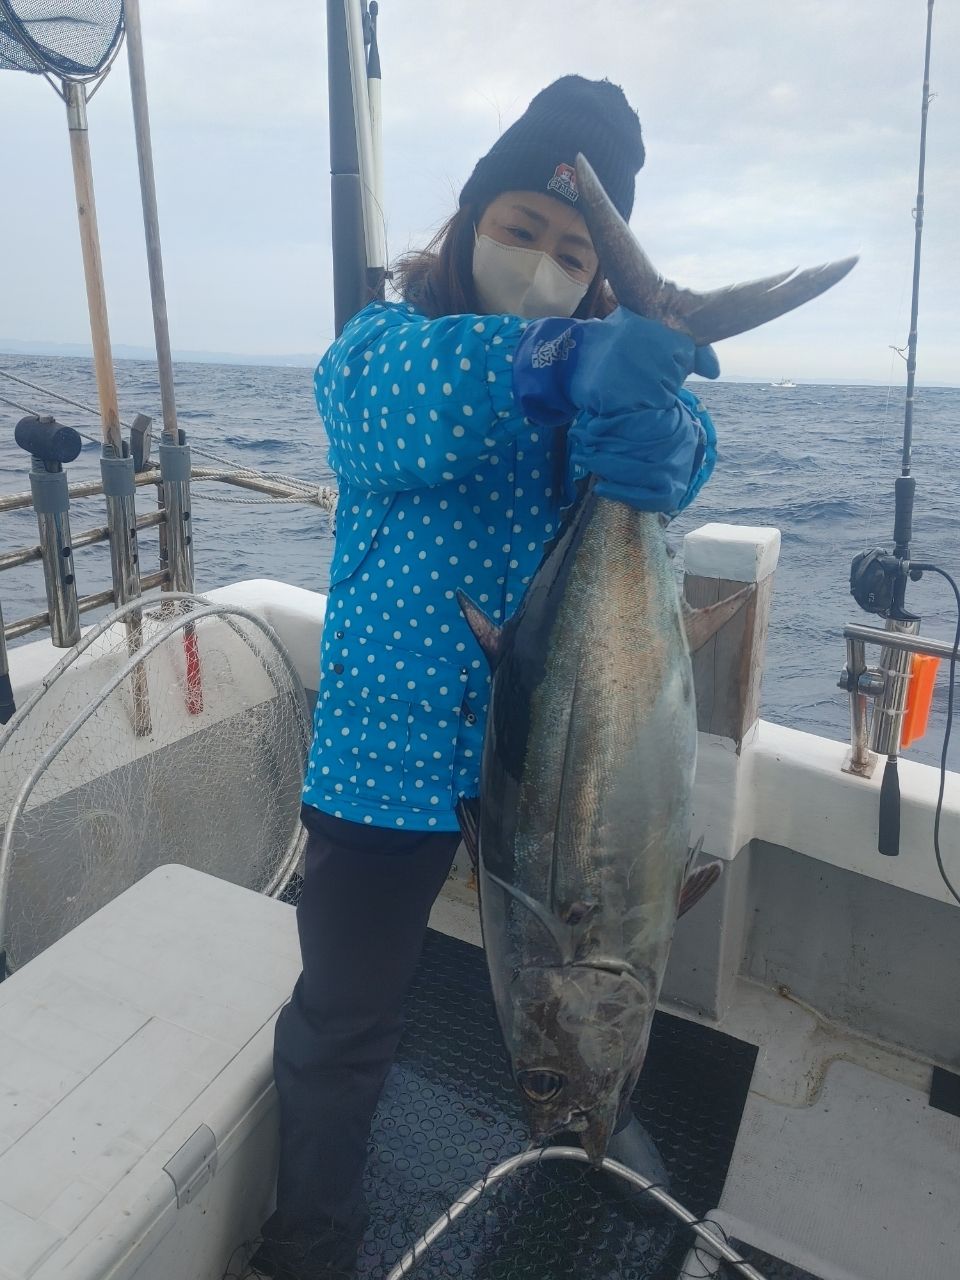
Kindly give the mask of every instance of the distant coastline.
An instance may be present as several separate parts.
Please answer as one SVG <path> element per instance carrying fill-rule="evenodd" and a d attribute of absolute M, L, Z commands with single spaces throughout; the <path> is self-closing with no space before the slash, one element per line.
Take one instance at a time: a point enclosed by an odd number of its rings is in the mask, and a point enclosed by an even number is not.
<path fill-rule="evenodd" d="M 329 341 L 317 349 L 317 354 L 297 353 L 269 355 L 206 351 L 174 350 L 173 357 L 176 363 L 211 364 L 237 367 L 248 366 L 283 368 L 294 367 L 313 368 Z M 60 358 L 92 359 L 91 346 L 79 343 L 59 343 L 17 340 L 0 338 L 0 355 Z M 148 348 L 117 343 L 113 347 L 114 360 L 156 362 L 155 353 Z"/>
<path fill-rule="evenodd" d="M 289 353 L 270 355 L 188 350 L 173 351 L 175 364 L 217 365 L 231 367 L 296 368 L 313 369 L 331 339 L 327 339 L 319 348 L 316 355 L 308 353 Z M 48 358 L 67 358 L 91 361 L 92 355 L 89 345 L 16 340 L 0 338 L 0 355 Z M 858 378 L 802 378 L 796 379 L 796 386 L 888 386 L 887 382 Z M 156 363 L 155 354 L 147 347 L 115 344 L 113 350 L 114 360 Z M 721 375 L 720 382 L 770 385 L 771 375 Z M 960 384 L 931 380 L 918 379 L 918 387 L 953 389 Z"/>

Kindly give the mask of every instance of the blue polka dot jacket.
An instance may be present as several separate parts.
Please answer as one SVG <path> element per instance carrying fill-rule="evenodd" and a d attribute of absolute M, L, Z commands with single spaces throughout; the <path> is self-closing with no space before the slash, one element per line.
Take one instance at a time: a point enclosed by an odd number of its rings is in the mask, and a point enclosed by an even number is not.
<path fill-rule="evenodd" d="M 455 831 L 457 796 L 476 794 L 490 682 L 488 666 L 462 616 L 454 592 L 462 587 L 495 621 L 502 622 L 515 611 L 571 496 L 569 474 L 557 485 L 556 435 L 525 420 L 514 397 L 511 363 L 526 322 L 518 317 L 461 315 L 430 320 L 407 304 L 373 303 L 351 320 L 316 368 L 315 392 L 340 490 L 327 610 L 321 644 L 320 687 L 304 792 L 305 803 L 340 818 L 395 829 Z"/>

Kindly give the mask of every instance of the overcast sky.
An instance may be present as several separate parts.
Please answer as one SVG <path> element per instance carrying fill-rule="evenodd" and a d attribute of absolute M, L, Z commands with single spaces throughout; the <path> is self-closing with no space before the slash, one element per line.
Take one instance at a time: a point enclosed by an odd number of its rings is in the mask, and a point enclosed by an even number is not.
<path fill-rule="evenodd" d="M 388 242 L 392 256 L 423 243 L 450 212 L 472 165 L 544 84 L 570 71 L 621 83 L 642 120 L 648 160 L 639 178 L 632 226 L 654 262 L 668 275 L 692 287 L 707 287 L 860 252 L 863 261 L 835 290 L 795 314 L 719 347 L 724 372 L 746 376 L 903 381 L 902 363 L 888 349 L 907 340 L 926 0 L 445 0 L 381 0 Z M 271 354 L 322 352 L 332 333 L 325 43 L 322 0 L 143 0 L 143 23 L 172 337 L 175 348 Z M 50 87 L 36 76 L 1 73 L 0 338 L 84 343 L 88 334 L 64 109 Z M 960 7 L 942 0 L 935 9 L 920 328 L 919 378 L 959 384 L 960 194 Z M 149 345 L 152 337 L 125 53 L 90 108 L 90 130 L 112 332 L 115 342 Z"/>

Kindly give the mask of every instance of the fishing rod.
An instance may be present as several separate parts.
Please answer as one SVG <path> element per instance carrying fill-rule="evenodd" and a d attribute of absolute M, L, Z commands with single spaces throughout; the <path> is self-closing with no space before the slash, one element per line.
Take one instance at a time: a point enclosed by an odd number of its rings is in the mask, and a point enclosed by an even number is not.
<path fill-rule="evenodd" d="M 335 333 L 339 335 L 345 323 L 371 300 L 383 297 L 387 273 L 383 205 L 381 130 L 381 68 L 377 35 L 378 4 L 373 0 L 327 0 L 328 84 Z"/>
<path fill-rule="evenodd" d="M 857 554 L 851 565 L 850 590 L 860 607 L 885 619 L 885 631 L 891 634 L 891 643 L 882 647 L 878 669 L 867 671 L 861 662 L 850 661 L 841 683 L 853 696 L 854 744 L 852 772 L 869 773 L 864 742 L 856 739 L 865 736 L 862 702 L 865 693 L 873 693 L 876 698 L 870 742 L 873 751 L 886 756 L 879 803 L 878 852 L 889 857 L 900 853 L 900 795 L 898 761 L 915 650 L 908 642 L 893 643 L 892 634 L 917 635 L 922 618 L 906 607 L 907 581 L 918 581 L 926 571 L 944 576 L 957 593 L 953 578 L 938 566 L 911 560 L 916 480 L 912 473 L 912 456 L 921 256 L 924 215 L 924 185 L 927 125 L 931 96 L 929 84 L 934 0 L 928 0 L 927 9 L 917 195 L 914 211 L 915 237 L 910 325 L 906 356 L 907 378 L 900 474 L 895 481 L 893 550 L 874 549 Z M 946 738 L 942 763 L 945 781 L 946 745 L 949 741 L 957 642 L 951 652 L 951 691 Z M 943 871 L 939 848 L 939 823 L 943 792 L 942 784 L 935 830 L 938 863 Z"/>

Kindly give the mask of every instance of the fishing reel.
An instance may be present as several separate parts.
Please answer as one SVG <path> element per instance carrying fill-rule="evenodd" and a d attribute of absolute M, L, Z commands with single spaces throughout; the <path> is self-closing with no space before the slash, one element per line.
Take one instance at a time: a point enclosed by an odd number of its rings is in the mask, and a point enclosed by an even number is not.
<path fill-rule="evenodd" d="M 868 549 L 853 558 L 850 573 L 850 592 L 863 610 L 885 619 L 885 630 L 853 626 L 846 628 L 847 661 L 838 685 L 851 695 L 852 746 L 843 770 L 862 777 L 871 777 L 879 754 L 886 757 L 879 804 L 878 851 L 886 856 L 897 856 L 900 842 L 900 798 L 897 762 L 900 749 L 920 737 L 926 729 L 937 662 L 921 652 L 916 639 L 922 618 L 906 608 L 905 596 L 908 582 L 919 580 L 926 566 L 909 560 L 915 479 L 901 474 L 895 485 L 894 550 Z M 879 663 L 873 667 L 866 666 L 865 644 L 870 642 L 880 645 Z M 866 707 L 873 701 L 872 724 Z"/>
<path fill-rule="evenodd" d="M 895 482 L 894 550 L 891 554 L 881 549 L 866 550 L 853 558 L 850 574 L 850 592 L 863 610 L 896 622 L 920 622 L 919 617 L 905 609 L 905 594 L 908 580 L 918 581 L 924 568 L 909 561 L 916 480 L 910 475 L 901 475 Z"/>
<path fill-rule="evenodd" d="M 875 549 L 862 552 L 853 558 L 850 573 L 850 591 L 860 608 L 883 618 L 901 621 L 919 621 L 918 617 L 905 609 L 905 597 L 907 580 L 918 581 L 922 575 L 923 569 L 882 549 Z"/>

